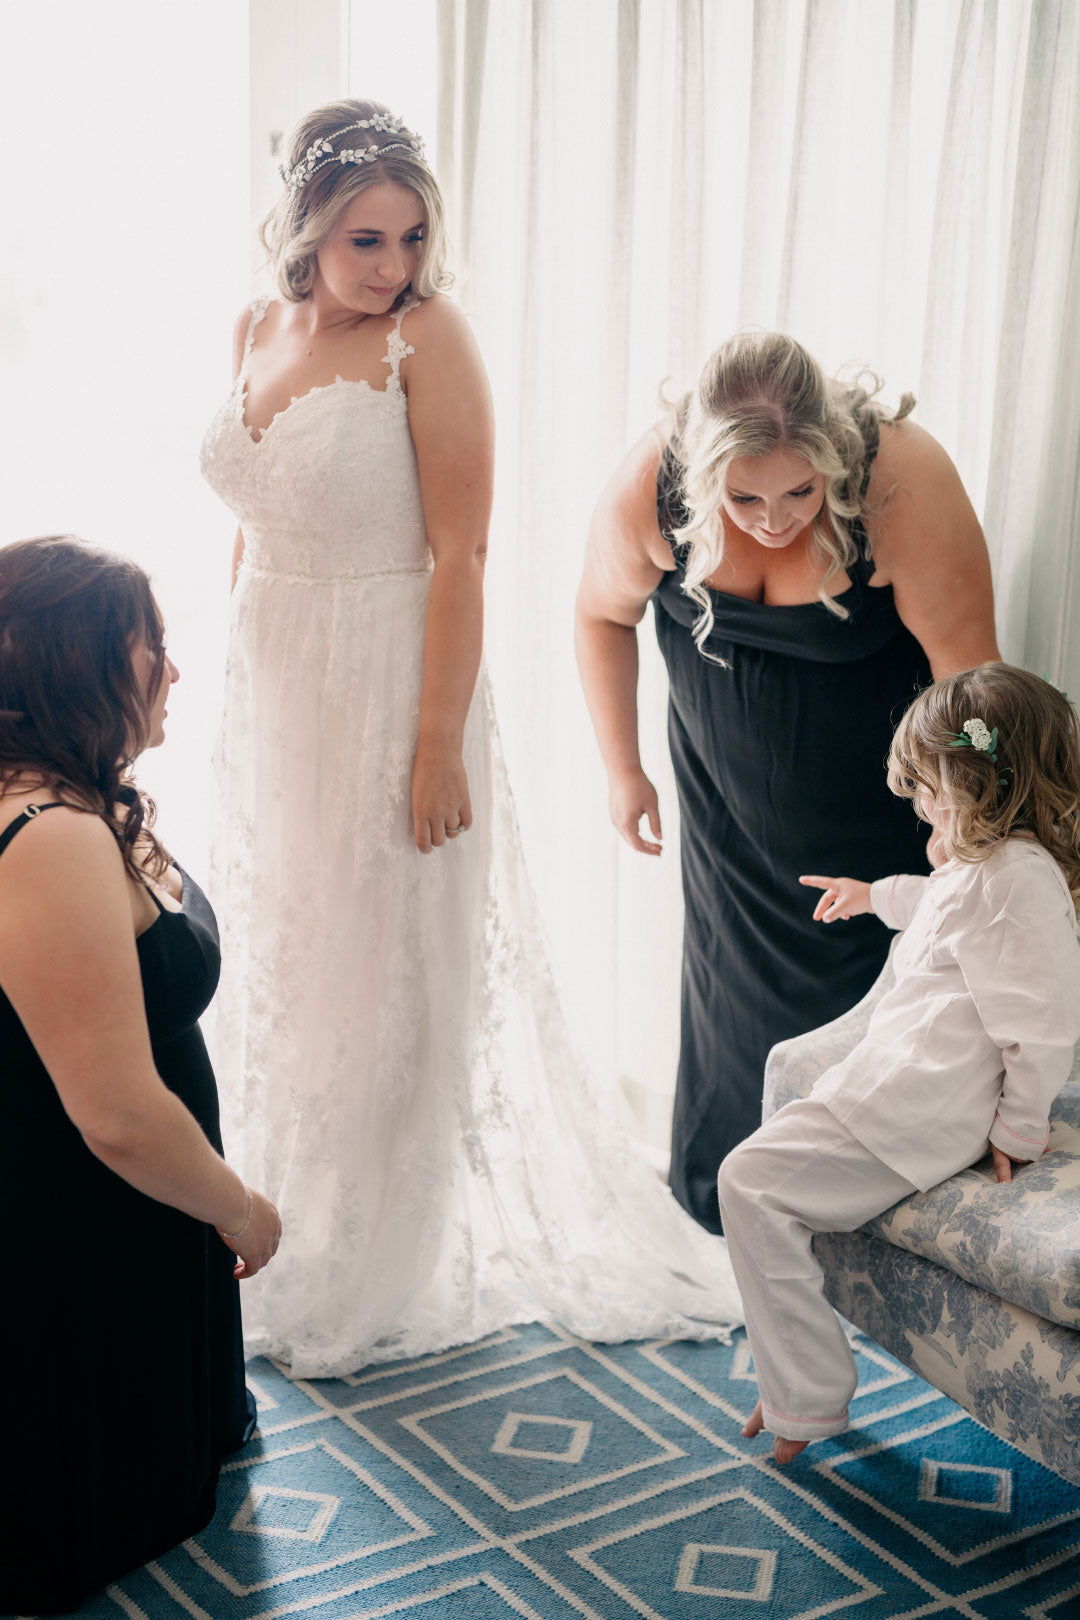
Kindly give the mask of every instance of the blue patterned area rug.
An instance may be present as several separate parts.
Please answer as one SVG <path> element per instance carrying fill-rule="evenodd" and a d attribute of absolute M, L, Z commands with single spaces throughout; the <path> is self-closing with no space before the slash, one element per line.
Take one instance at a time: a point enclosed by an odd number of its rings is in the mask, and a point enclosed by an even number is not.
<path fill-rule="evenodd" d="M 500 1331 L 482 1344 L 333 1381 L 292 1382 L 266 1360 L 250 1363 L 250 1381 L 260 1406 L 260 1432 L 222 1474 L 217 1517 L 206 1533 L 129 1577 L 79 1613 L 97 1620 L 269 1620 L 292 1615 L 328 1620 L 410 1616 L 428 1620 L 808 1620 L 841 1613 L 853 1620 L 962 1615 L 971 1620 L 1069 1620 L 1080 1615 L 1080 1492 L 1001 1442 L 864 1338 L 856 1341 L 861 1382 L 848 1435 L 814 1445 L 785 1470 L 773 1464 L 768 1436 L 747 1443 L 738 1432 L 757 1394 L 744 1336 L 730 1347 L 664 1342 L 601 1346 L 585 1345 L 548 1326 Z"/>

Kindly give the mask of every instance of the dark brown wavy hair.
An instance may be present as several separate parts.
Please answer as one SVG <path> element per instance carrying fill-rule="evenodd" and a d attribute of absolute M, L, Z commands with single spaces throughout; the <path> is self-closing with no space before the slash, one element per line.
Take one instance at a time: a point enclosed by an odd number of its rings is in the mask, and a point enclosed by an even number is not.
<path fill-rule="evenodd" d="M 998 661 L 941 679 L 919 695 L 903 717 L 893 739 L 888 763 L 890 788 L 898 795 L 916 800 L 921 792 L 946 799 L 952 814 L 941 838 L 947 857 L 972 862 L 985 858 L 1000 840 L 1021 833 L 1031 833 L 1060 864 L 1075 901 L 1080 908 L 1080 728 L 1074 706 L 1055 686 L 1028 671 Z M 993 750 L 982 750 L 956 742 L 971 721 L 982 721 L 988 734 L 998 733 Z"/>
<path fill-rule="evenodd" d="M 156 657 L 150 690 L 156 690 L 165 658 L 161 618 L 144 571 L 132 560 L 92 546 L 74 536 L 58 535 L 17 541 L 0 548 L 0 795 L 15 778 L 35 777 L 73 806 L 100 815 L 112 830 L 130 871 L 163 871 L 169 857 L 152 832 L 156 809 L 134 782 L 131 766 L 148 738 L 149 708 L 131 659 L 134 647 L 143 642 Z"/>

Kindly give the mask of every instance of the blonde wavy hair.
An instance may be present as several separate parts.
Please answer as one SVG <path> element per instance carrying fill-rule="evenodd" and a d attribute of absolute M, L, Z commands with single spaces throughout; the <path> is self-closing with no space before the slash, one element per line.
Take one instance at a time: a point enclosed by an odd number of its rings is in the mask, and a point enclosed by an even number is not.
<path fill-rule="evenodd" d="M 444 206 L 437 180 L 422 155 L 399 147 L 362 164 L 329 163 L 293 191 L 287 187 L 260 227 L 260 239 L 267 252 L 279 291 L 284 299 L 299 302 L 309 295 L 314 281 L 318 252 L 327 239 L 343 208 L 366 188 L 389 181 L 415 192 L 425 215 L 424 242 L 410 290 L 422 298 L 450 288 L 453 279 L 445 266 L 448 253 Z M 285 171 L 295 169 L 315 141 L 333 140 L 349 125 L 381 116 L 390 117 L 389 110 L 375 100 L 343 99 L 320 106 L 300 119 L 289 133 L 283 150 Z M 394 132 L 372 130 L 350 131 L 345 144 L 386 146 L 416 138 L 408 129 Z"/>
<path fill-rule="evenodd" d="M 941 838 L 946 856 L 970 863 L 984 859 L 1000 840 L 1022 832 L 1034 835 L 1062 867 L 1075 903 L 1080 909 L 1080 730 L 1074 705 L 1055 686 L 1024 669 L 993 661 L 940 680 L 920 694 L 902 718 L 893 739 L 888 762 L 888 782 L 894 794 L 917 801 L 921 793 L 946 801 L 951 813 Z M 956 742 L 971 720 L 981 720 L 991 734 L 997 730 L 996 756 Z"/>
<path fill-rule="evenodd" d="M 850 525 L 869 510 L 862 487 L 869 448 L 875 446 L 880 420 L 900 421 L 915 405 L 914 395 L 904 394 L 895 413 L 874 402 L 872 395 L 883 385 L 875 375 L 863 374 L 872 387 L 830 379 L 804 347 L 782 333 L 745 331 L 722 343 L 707 360 L 697 385 L 673 407 L 669 436 L 672 452 L 683 469 L 681 494 L 689 516 L 674 532 L 674 541 L 690 548 L 682 588 L 702 610 L 692 632 L 699 652 L 712 662 L 725 662 L 706 650 L 705 643 L 713 625 L 713 608 L 704 582 L 720 565 L 724 549 L 723 502 L 729 465 L 737 458 L 764 456 L 779 448 L 802 454 L 825 480 L 824 501 L 812 527 L 811 551 L 823 567 L 818 596 L 829 611 L 845 619 L 848 611 L 825 591 L 828 578 L 855 563 L 857 552 Z"/>

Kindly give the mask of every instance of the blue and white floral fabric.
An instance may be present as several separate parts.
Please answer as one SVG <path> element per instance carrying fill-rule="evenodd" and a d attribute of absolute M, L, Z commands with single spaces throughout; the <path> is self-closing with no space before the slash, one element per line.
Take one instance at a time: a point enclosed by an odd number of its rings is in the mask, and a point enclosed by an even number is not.
<path fill-rule="evenodd" d="M 826 1272 L 826 1296 L 840 1313 L 1000 1437 L 1070 1481 L 1080 1484 L 1080 1335 L 966 1283 L 956 1275 L 862 1230 L 853 1234 L 831 1234 L 815 1238 L 814 1249 Z"/>

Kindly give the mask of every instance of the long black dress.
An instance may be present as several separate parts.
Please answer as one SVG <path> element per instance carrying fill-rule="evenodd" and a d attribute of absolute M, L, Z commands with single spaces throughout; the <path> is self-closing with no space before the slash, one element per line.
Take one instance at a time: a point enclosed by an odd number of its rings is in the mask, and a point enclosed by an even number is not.
<path fill-rule="evenodd" d="M 58 1094 L 7 998 L 0 992 L 0 1304 L 5 1320 L 0 1388 L 0 1613 L 65 1614 L 102 1586 L 202 1529 L 213 1515 L 220 1457 L 242 1443 L 249 1428 L 235 1259 L 212 1228 L 137 1191 L 92 1155 L 60 1103 Z M 164 911 L 136 941 L 156 1070 L 220 1151 L 216 1085 L 197 1022 L 214 992 L 219 969 L 216 925 L 207 900 L 185 874 L 182 912 Z M 27 825 L 24 815 L 10 825 L 0 847 Z"/>
<path fill-rule="evenodd" d="M 683 591 L 685 552 L 673 545 L 676 570 L 666 573 L 653 595 L 656 634 L 669 674 L 669 740 L 679 797 L 685 921 L 681 1013 L 681 1045 L 673 1122 L 671 1186 L 679 1202 L 709 1231 L 721 1232 L 715 1177 L 722 1158 L 760 1124 L 763 1072 L 770 1046 L 837 1017 L 863 996 L 881 969 L 891 936 L 877 918 L 866 916 L 827 926 L 811 921 L 817 893 L 798 884 L 800 874 L 848 875 L 869 880 L 893 872 L 925 873 L 928 830 L 888 789 L 884 767 L 896 721 L 932 675 L 921 647 L 899 620 L 890 586 L 873 587 L 864 532 L 856 526 L 859 560 L 849 571 L 851 586 L 837 599 L 850 616 L 840 619 L 819 602 L 775 607 L 711 591 L 715 622 L 706 646 L 732 667 L 711 664 L 698 651 L 690 633 L 700 610 Z M 658 519 L 666 539 L 685 518 L 679 466 L 666 450 L 658 476 Z"/>

